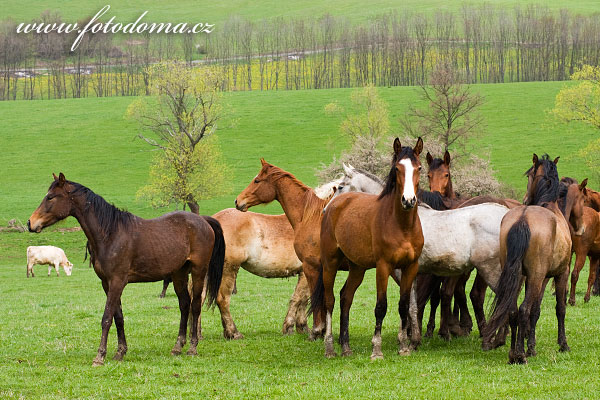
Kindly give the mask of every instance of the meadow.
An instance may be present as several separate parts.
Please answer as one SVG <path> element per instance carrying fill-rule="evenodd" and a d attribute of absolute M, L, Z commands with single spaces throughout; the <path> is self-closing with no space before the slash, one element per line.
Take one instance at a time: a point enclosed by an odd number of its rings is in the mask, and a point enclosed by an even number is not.
<path fill-rule="evenodd" d="M 24 22 L 38 17 L 43 10 L 59 11 L 66 21 L 75 22 L 87 16 L 93 16 L 108 3 L 112 9 L 105 16 L 116 16 L 115 22 L 130 22 L 136 20 L 144 10 L 151 10 L 144 20 L 148 22 L 194 22 L 222 23 L 233 14 L 258 22 L 266 18 L 283 17 L 287 18 L 306 17 L 317 17 L 327 14 L 346 17 L 350 20 L 362 22 L 367 20 L 371 17 L 395 10 L 409 10 L 416 12 L 432 13 L 438 10 L 447 10 L 459 13 L 463 2 L 450 2 L 442 0 L 406 0 L 400 3 L 392 0 L 375 0 L 370 2 L 368 7 L 360 0 L 337 0 L 325 2 L 313 0 L 299 2 L 291 0 L 280 1 L 270 0 L 255 2 L 236 0 L 224 2 L 199 2 L 192 0 L 182 0 L 177 2 L 177 7 L 159 0 L 134 0 L 128 1 L 120 0 L 107 3 L 103 0 L 86 0 L 85 2 L 73 0 L 56 1 L 38 0 L 29 1 L 26 8 L 20 3 L 12 0 L 3 5 L 3 15 L 9 16 L 17 22 Z M 593 0 L 549 0 L 545 1 L 535 0 L 496 0 L 492 1 L 476 0 L 467 3 L 474 4 L 488 3 L 501 8 L 509 9 L 517 5 L 524 6 L 531 4 L 543 5 L 557 12 L 561 9 L 567 9 L 576 14 L 590 14 L 598 11 L 598 4 Z"/>
<path fill-rule="evenodd" d="M 507 347 L 483 353 L 476 330 L 468 337 L 445 342 L 438 338 L 424 339 L 419 351 L 406 358 L 396 355 L 398 289 L 390 283 L 388 313 L 383 326 L 384 361 L 369 362 L 370 340 L 374 323 L 374 273 L 370 270 L 355 299 L 350 322 L 350 339 L 355 354 L 349 358 L 324 359 L 322 341 L 309 342 L 303 334 L 285 337 L 279 332 L 295 279 L 262 280 L 242 270 L 238 277 L 238 294 L 232 298 L 231 311 L 244 340 L 224 341 L 218 311 L 203 311 L 203 340 L 199 345 L 197 357 L 168 355 L 175 340 L 179 313 L 172 288 L 165 299 L 159 299 L 160 283 L 129 285 L 122 298 L 129 352 L 121 364 L 109 360 L 103 368 L 90 367 L 99 342 L 100 321 L 105 299 L 99 280 L 83 260 L 85 241 L 83 233 L 64 230 L 78 224 L 72 218 L 38 235 L 26 233 L 0 233 L 0 396 L 6 398 L 183 398 L 207 396 L 213 398 L 278 398 L 282 397 L 371 398 L 549 398 L 597 398 L 597 370 L 600 363 L 599 298 L 593 297 L 588 305 L 582 302 L 587 268 L 580 279 L 576 307 L 567 307 L 566 327 L 571 353 L 558 353 L 554 300 L 548 288 L 538 327 L 538 356 L 525 366 L 507 366 Z M 0 110 L 2 124 L 0 170 L 0 227 L 13 217 L 25 222 L 44 196 L 54 173 L 64 172 L 67 178 L 84 184 L 118 206 L 145 217 L 157 216 L 171 209 L 153 209 L 135 198 L 136 191 L 145 183 L 152 149 L 136 137 L 137 126 L 123 116 L 132 98 L 91 98 L 50 101 L 3 102 Z M 219 142 L 232 171 L 233 190 L 229 195 L 201 203 L 201 213 L 210 214 L 233 205 L 233 200 L 258 172 L 260 157 L 291 172 L 309 185 L 316 185 L 315 169 L 342 151 L 349 143 L 339 134 L 339 119 L 326 114 L 323 106 L 334 101 L 347 108 L 352 88 L 314 91 L 248 92 L 227 93 L 226 100 L 231 113 L 218 129 Z M 488 154 L 500 180 L 523 192 L 526 182 L 523 173 L 531 164 L 532 152 L 561 156 L 558 174 L 590 179 L 590 187 L 598 189 L 600 182 L 577 156 L 577 151 L 597 136 L 593 130 L 577 125 L 562 125 L 547 114 L 559 89 L 567 83 L 548 82 L 473 86 L 487 99 L 482 111 L 487 131 L 469 144 L 476 154 Z M 54 244 L 63 248 L 75 266 L 72 277 L 46 277 L 46 266 L 36 266 L 37 278 L 25 279 L 25 250 L 28 245 Z M 415 87 L 379 88 L 382 97 L 389 103 L 393 130 L 399 131 L 398 119 L 410 105 L 420 102 Z M 282 212 L 277 203 L 254 210 L 270 213 Z M 114 326 L 109 339 L 109 357 L 117 346 Z M 346 273 L 340 273 L 336 290 L 340 289 Z M 337 333 L 339 320 L 336 309 L 333 329 Z"/>

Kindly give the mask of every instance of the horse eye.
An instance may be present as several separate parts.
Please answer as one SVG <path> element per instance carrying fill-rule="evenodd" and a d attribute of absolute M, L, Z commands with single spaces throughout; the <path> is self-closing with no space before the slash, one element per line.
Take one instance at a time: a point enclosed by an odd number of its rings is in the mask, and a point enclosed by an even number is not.
<path fill-rule="evenodd" d="M 256 178 L 254 181 L 255 184 L 258 184 L 259 182 L 258 178 L 257 180 Z"/>
<path fill-rule="evenodd" d="M 422 170 L 422 166 L 419 166 L 418 169 L 418 171 L 421 171 Z"/>
<path fill-rule="evenodd" d="M 52 200 L 55 196 L 52 196 L 48 195 L 47 198 L 48 201 Z"/>
<path fill-rule="evenodd" d="M 447 172 L 445 175 L 446 178 L 450 176 L 449 175 Z"/>

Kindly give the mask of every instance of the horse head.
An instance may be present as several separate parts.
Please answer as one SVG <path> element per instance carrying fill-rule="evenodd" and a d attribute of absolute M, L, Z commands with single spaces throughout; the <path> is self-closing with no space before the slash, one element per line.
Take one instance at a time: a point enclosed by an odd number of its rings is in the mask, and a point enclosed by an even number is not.
<path fill-rule="evenodd" d="M 414 208 L 417 203 L 417 196 L 421 167 L 419 156 L 423 148 L 423 140 L 419 137 L 414 148 L 408 146 L 402 147 L 400 140 L 396 138 L 393 145 L 394 153 L 391 169 L 386 180 L 385 186 L 379 197 L 381 199 L 395 191 L 400 198 L 402 207 L 405 211 Z"/>
<path fill-rule="evenodd" d="M 431 192 L 439 191 L 444 197 L 451 197 L 453 194 L 450 170 L 450 164 L 451 160 L 449 152 L 446 149 L 443 159 L 437 158 L 433 158 L 429 152 L 427 153 L 426 158 L 428 165 L 428 179 Z"/>
<path fill-rule="evenodd" d="M 27 223 L 29 231 L 39 233 L 44 228 L 64 219 L 70 215 L 72 206 L 70 196 L 73 186 L 70 182 L 66 180 L 64 174 L 61 172 L 58 177 L 53 173 L 54 180 L 50 186 L 46 195 L 39 206 L 32 214 Z"/>

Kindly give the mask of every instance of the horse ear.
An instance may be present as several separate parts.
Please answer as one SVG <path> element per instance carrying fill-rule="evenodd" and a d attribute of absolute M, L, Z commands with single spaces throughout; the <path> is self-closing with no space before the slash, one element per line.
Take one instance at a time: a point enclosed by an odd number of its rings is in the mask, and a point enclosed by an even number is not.
<path fill-rule="evenodd" d="M 343 168 L 345 172 L 345 173 L 348 177 L 352 177 L 353 174 L 352 167 L 344 163 L 343 164 Z"/>
<path fill-rule="evenodd" d="M 64 174 L 61 171 L 59 174 L 58 182 L 60 186 L 64 185 L 64 184 L 66 181 Z"/>
<path fill-rule="evenodd" d="M 433 162 L 433 158 L 429 152 L 427 152 L 426 156 L 426 160 L 428 165 L 431 166 L 432 162 Z"/>
<path fill-rule="evenodd" d="M 585 193 L 586 187 L 588 182 L 588 178 L 586 178 L 580 183 L 579 188 L 579 189 Z"/>
<path fill-rule="evenodd" d="M 560 157 L 556 157 L 553 162 L 554 162 L 555 166 L 558 162 Z"/>
<path fill-rule="evenodd" d="M 413 150 L 416 154 L 416 155 L 418 158 L 423 149 L 423 141 L 421 137 L 419 137 L 415 146 L 413 149 Z"/>
<path fill-rule="evenodd" d="M 450 154 L 447 149 L 444 154 L 444 164 L 449 167 L 450 165 L 451 159 Z"/>
<path fill-rule="evenodd" d="M 268 164 L 264 159 L 265 158 L 261 158 L 260 161 L 261 161 L 261 165 L 264 166 Z"/>
<path fill-rule="evenodd" d="M 536 164 L 537 166 L 537 164 L 539 160 L 537 154 L 533 153 L 533 159 L 532 159 L 534 167 Z"/>
<path fill-rule="evenodd" d="M 402 147 L 400 141 L 398 137 L 396 137 L 393 144 L 394 153 L 396 154 L 400 153 Z"/>
<path fill-rule="evenodd" d="M 53 177 L 55 181 L 59 179 L 54 172 L 53 174 L 52 172 Z"/>

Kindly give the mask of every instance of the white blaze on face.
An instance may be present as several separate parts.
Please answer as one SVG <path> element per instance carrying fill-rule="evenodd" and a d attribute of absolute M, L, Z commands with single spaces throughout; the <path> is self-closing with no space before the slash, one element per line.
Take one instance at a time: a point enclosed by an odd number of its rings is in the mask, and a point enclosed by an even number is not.
<path fill-rule="evenodd" d="M 404 198 L 408 201 L 414 199 L 416 195 L 414 189 L 413 180 L 413 176 L 414 168 L 410 159 L 402 159 L 399 163 L 403 165 L 405 172 L 403 194 Z"/>

